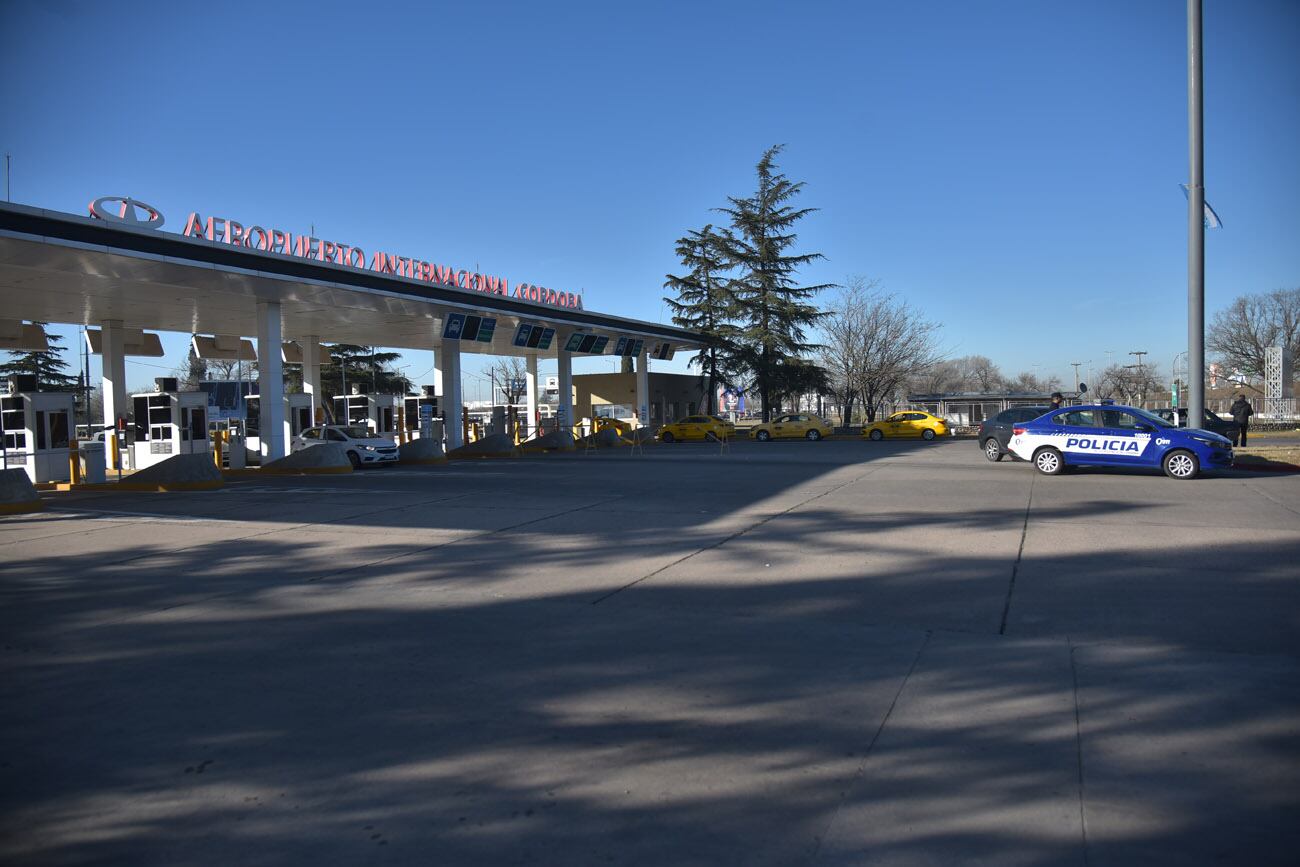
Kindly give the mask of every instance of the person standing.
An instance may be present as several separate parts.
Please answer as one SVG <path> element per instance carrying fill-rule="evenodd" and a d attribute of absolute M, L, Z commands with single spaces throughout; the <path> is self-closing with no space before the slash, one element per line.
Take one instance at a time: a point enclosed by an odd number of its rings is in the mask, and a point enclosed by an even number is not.
<path fill-rule="evenodd" d="M 1234 446 L 1245 446 L 1247 442 L 1247 432 L 1250 418 L 1253 414 L 1253 408 L 1243 395 L 1239 394 L 1230 408 L 1230 412 L 1237 426 L 1234 441 Z"/>
<path fill-rule="evenodd" d="M 1058 391 L 1051 393 L 1050 400 L 1050 406 L 1049 411 L 1055 411 L 1062 408 L 1064 404 L 1064 399 L 1062 393 Z"/>

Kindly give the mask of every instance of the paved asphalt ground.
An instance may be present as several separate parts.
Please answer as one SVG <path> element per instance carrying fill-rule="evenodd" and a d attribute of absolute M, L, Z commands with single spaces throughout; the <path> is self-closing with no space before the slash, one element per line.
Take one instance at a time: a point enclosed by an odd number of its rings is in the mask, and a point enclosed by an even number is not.
<path fill-rule="evenodd" d="M 817 865 L 1294 864 L 1300 847 L 1300 476 L 1234 474 L 1187 483 L 1156 476 L 1094 471 L 1047 479 L 1021 463 L 987 464 L 972 441 L 933 444 L 840 442 L 670 446 L 646 450 L 363 472 L 351 476 L 246 481 L 211 494 L 58 496 L 44 515 L 0 519 L 0 781 L 0 861 L 7 865 Z"/>

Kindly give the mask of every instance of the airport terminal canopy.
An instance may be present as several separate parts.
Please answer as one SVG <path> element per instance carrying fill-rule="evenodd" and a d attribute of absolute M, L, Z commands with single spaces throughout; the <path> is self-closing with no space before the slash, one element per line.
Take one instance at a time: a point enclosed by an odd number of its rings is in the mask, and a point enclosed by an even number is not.
<path fill-rule="evenodd" d="M 556 356 L 562 349 L 580 355 L 620 355 L 670 358 L 675 351 L 702 346 L 700 335 L 684 329 L 587 311 L 580 296 L 386 251 L 365 251 L 338 240 L 326 240 L 194 211 L 172 224 L 154 207 L 127 197 L 102 197 L 91 202 L 86 216 L 0 203 L 0 318 L 96 326 L 105 321 L 120 321 L 130 328 L 217 335 L 257 335 L 257 302 L 278 303 L 285 337 L 313 336 L 322 341 L 412 349 L 435 349 L 444 338 L 458 341 L 459 351 L 508 356 Z"/>

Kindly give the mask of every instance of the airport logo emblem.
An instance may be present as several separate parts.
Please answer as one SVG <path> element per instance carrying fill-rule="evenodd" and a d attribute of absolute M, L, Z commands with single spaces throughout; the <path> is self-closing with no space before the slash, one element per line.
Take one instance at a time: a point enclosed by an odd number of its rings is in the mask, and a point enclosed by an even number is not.
<path fill-rule="evenodd" d="M 105 196 L 93 200 L 88 207 L 91 216 L 105 221 L 125 224 L 145 228 L 158 229 L 164 225 L 165 219 L 158 209 L 148 204 L 129 197 Z"/>

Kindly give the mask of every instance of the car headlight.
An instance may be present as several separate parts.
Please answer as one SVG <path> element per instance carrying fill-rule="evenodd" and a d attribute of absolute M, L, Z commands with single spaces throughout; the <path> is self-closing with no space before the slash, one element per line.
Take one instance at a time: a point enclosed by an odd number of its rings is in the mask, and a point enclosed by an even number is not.
<path fill-rule="evenodd" d="M 1223 449 L 1230 448 L 1230 443 L 1223 439 L 1206 437 L 1193 435 L 1191 439 L 1210 447 Z"/>
<path fill-rule="evenodd" d="M 363 450 L 372 452 L 377 450 L 375 446 L 367 445 L 360 445 L 359 448 Z"/>

